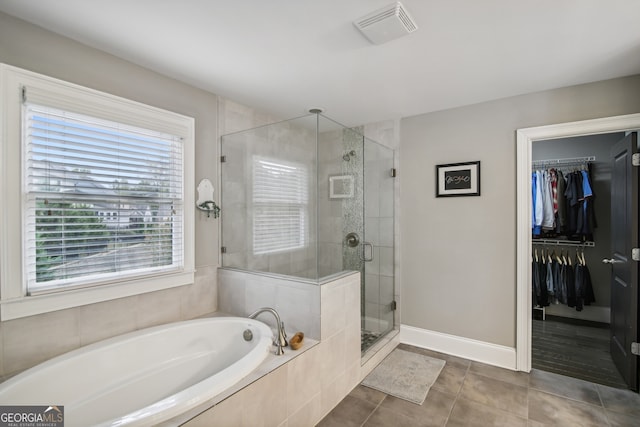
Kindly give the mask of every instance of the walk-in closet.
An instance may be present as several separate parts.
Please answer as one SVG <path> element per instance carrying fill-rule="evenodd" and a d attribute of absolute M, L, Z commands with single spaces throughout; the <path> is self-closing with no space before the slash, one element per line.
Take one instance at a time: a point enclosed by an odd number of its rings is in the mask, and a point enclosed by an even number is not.
<path fill-rule="evenodd" d="M 625 133 L 613 133 L 533 142 L 532 147 L 532 298 L 533 302 L 532 339 L 532 368 L 548 371 L 619 388 L 629 388 L 612 358 L 611 349 L 611 304 L 612 298 L 611 271 L 612 231 L 612 172 L 611 149 L 625 137 Z"/>

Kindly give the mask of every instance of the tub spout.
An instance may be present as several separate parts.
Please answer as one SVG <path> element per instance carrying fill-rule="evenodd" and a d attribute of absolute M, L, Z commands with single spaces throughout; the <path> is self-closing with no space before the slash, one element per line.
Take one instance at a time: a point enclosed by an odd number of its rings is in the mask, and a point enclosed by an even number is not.
<path fill-rule="evenodd" d="M 264 307 L 257 310 L 253 313 L 248 316 L 249 318 L 254 319 L 259 315 L 264 312 L 268 312 L 274 315 L 276 320 L 277 328 L 277 336 L 273 343 L 277 347 L 275 354 L 278 355 L 283 355 L 284 353 L 283 347 L 288 345 L 286 338 L 286 334 L 284 330 L 284 325 L 275 309 L 267 307 Z"/>

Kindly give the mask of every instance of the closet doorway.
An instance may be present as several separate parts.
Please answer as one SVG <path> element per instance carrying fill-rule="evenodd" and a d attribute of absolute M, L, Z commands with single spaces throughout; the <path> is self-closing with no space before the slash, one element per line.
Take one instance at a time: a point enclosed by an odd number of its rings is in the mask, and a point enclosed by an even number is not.
<path fill-rule="evenodd" d="M 640 128 L 640 114 L 621 116 L 517 130 L 517 303 L 517 324 L 516 369 L 529 372 L 532 367 L 532 331 L 534 327 L 533 312 L 532 281 L 532 257 L 536 251 L 532 249 L 531 222 L 531 191 L 531 163 L 533 159 L 532 151 L 535 147 L 534 143 L 550 140 L 558 141 L 558 139 L 598 134 L 626 132 Z M 637 342 L 637 315 L 638 297 L 636 292 L 632 300 L 627 299 L 628 305 L 635 307 L 632 322 L 629 317 L 622 320 L 615 320 L 611 323 L 624 323 L 625 327 L 632 326 L 634 330 L 632 340 Z M 598 247 L 597 241 L 595 247 L 584 248 L 586 264 L 593 265 L 589 258 L 601 263 L 590 250 Z M 606 307 L 598 309 L 588 315 L 597 318 L 607 312 Z M 608 246 L 601 249 L 609 249 L 606 259 L 610 260 L 614 259 L 615 247 Z M 627 358 L 629 365 L 637 368 L 638 356 Z M 627 262 L 624 264 L 631 266 L 637 276 L 638 262 Z M 593 322 L 589 319 L 574 319 L 568 323 Z M 611 328 L 606 326 L 606 322 L 598 322 L 605 324 L 600 326 L 610 335 Z M 631 377 L 637 383 L 637 369 Z M 552 323 L 547 323 L 546 329 L 553 329 Z M 583 348 L 576 351 L 589 352 L 589 348 Z M 637 218 L 631 223 L 637 227 Z M 619 264 L 613 261 L 612 268 Z M 631 347 L 626 352 L 630 357 Z M 606 298 L 602 297 L 601 302 L 606 302 Z M 581 332 L 577 334 L 589 335 Z M 595 333 L 591 341 L 595 340 Z M 582 253 L 581 247 L 578 253 Z M 575 157 L 571 155 L 566 158 Z"/>
<path fill-rule="evenodd" d="M 532 325 L 532 368 L 543 370 L 618 388 L 629 387 L 613 361 L 611 350 L 611 264 L 601 261 L 611 258 L 612 234 L 611 198 L 612 194 L 612 166 L 610 158 L 611 149 L 626 135 L 622 132 L 592 135 L 536 141 L 532 145 L 532 182 L 536 182 L 538 208 L 534 210 L 534 222 L 540 223 L 532 233 L 534 299 Z"/>

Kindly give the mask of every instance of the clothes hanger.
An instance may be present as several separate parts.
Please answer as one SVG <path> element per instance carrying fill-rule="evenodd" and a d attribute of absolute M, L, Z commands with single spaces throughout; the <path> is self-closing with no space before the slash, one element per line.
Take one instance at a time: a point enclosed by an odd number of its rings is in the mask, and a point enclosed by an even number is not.
<path fill-rule="evenodd" d="M 577 260 L 576 263 L 580 265 L 586 265 L 585 261 L 584 260 L 584 254 L 580 252 L 580 248 L 576 248 L 576 256 Z"/>
<path fill-rule="evenodd" d="M 557 255 L 554 249 L 554 254 L 557 262 L 558 262 L 559 265 L 563 265 L 563 260 L 562 260 L 560 255 L 561 255 L 561 250 L 559 255 L 558 253 Z"/>

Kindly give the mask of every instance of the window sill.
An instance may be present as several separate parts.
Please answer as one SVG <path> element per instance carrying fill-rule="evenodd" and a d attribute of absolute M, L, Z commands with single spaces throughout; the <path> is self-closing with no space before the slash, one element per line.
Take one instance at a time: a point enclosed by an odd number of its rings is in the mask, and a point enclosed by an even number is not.
<path fill-rule="evenodd" d="M 73 290 L 64 292 L 22 297 L 8 300 L 0 301 L 0 321 L 5 321 L 91 304 L 126 297 L 192 284 L 194 280 L 194 271 L 189 271 L 148 278 L 109 285 Z"/>

